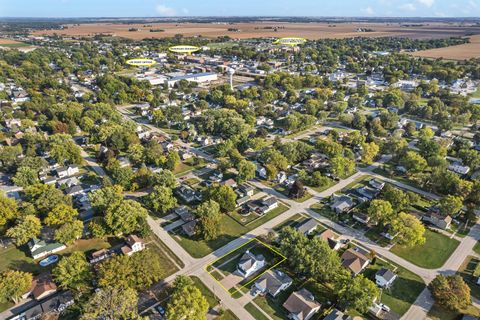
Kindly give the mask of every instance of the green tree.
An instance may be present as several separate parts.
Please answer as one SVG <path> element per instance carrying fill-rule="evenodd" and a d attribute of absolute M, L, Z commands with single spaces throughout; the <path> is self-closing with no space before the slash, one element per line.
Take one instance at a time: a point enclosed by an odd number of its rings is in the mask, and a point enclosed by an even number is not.
<path fill-rule="evenodd" d="M 71 244 L 82 236 L 84 227 L 83 223 L 79 220 L 73 220 L 73 221 L 65 223 L 56 230 L 55 229 L 55 234 L 54 236 L 55 240 L 61 243 L 70 244 Z"/>
<path fill-rule="evenodd" d="M 231 187 L 223 185 L 214 185 L 210 187 L 205 191 L 205 200 L 212 200 L 216 202 L 220 205 L 221 210 L 225 212 L 230 212 L 236 209 L 236 203 L 237 195 Z"/>
<path fill-rule="evenodd" d="M 355 161 L 352 160 L 344 157 L 336 156 L 338 157 L 331 158 L 329 162 L 330 164 L 330 169 L 333 174 L 340 177 L 343 177 L 351 175 L 355 170 Z"/>
<path fill-rule="evenodd" d="M 209 308 L 208 302 L 199 289 L 194 284 L 192 280 L 184 276 L 180 276 L 175 280 L 174 289 L 167 307 L 166 318 L 168 320 L 181 320 L 185 319 L 194 320 L 206 320 L 206 314 Z"/>
<path fill-rule="evenodd" d="M 35 238 L 40 234 L 41 228 L 41 224 L 40 220 L 36 217 L 32 215 L 27 215 L 18 219 L 17 224 L 13 227 L 7 230 L 6 234 L 10 237 L 14 238 L 17 245 L 18 246 L 22 245 L 28 242 L 31 238 Z"/>
<path fill-rule="evenodd" d="M 145 220 L 147 216 L 147 210 L 141 206 L 138 202 L 131 200 L 125 200 L 115 205 L 109 206 L 106 210 L 105 217 L 105 221 L 109 228 L 112 230 L 113 234 L 119 235 L 120 234 L 129 234 L 141 230 L 142 224 Z"/>
<path fill-rule="evenodd" d="M 378 153 L 380 148 L 379 147 L 375 142 L 371 142 L 369 143 L 365 143 L 361 146 L 363 147 L 362 154 L 362 161 L 367 164 L 371 164 Z"/>
<path fill-rule="evenodd" d="M 122 202 L 123 198 L 122 191 L 123 193 L 123 188 L 118 185 L 109 187 L 105 187 L 101 189 L 96 190 L 88 194 L 89 199 L 92 206 L 97 212 L 102 213 L 109 207 L 117 205 Z"/>
<path fill-rule="evenodd" d="M 72 205 L 71 197 L 64 195 L 62 191 L 58 189 L 51 185 L 41 184 L 37 184 L 28 187 L 25 189 L 26 201 L 32 203 L 40 215 L 47 215 L 51 211 L 57 206 L 61 204 Z"/>
<path fill-rule="evenodd" d="M 407 170 L 407 174 L 411 175 L 423 172 L 427 167 L 428 165 L 426 160 L 419 154 L 413 151 L 407 151 L 404 156 L 400 159 L 400 164 L 402 164 Z"/>
<path fill-rule="evenodd" d="M 35 169 L 28 167 L 23 166 L 19 168 L 18 169 L 15 175 L 12 179 L 12 181 L 14 184 L 25 188 L 26 187 L 39 183 L 38 174 L 38 173 Z"/>
<path fill-rule="evenodd" d="M 176 180 L 175 176 L 170 170 L 164 169 L 159 172 L 154 174 L 154 184 L 157 185 L 169 188 L 174 188 L 176 184 Z"/>
<path fill-rule="evenodd" d="M 74 220 L 78 215 L 78 211 L 71 206 L 69 205 L 63 204 L 59 204 L 50 211 L 44 221 L 47 225 L 59 225 L 74 221 Z"/>
<path fill-rule="evenodd" d="M 66 134 L 55 134 L 49 137 L 49 144 L 50 154 L 53 159 L 62 164 L 66 162 L 76 164 L 83 164 L 83 159 L 81 156 L 81 151 L 79 146 L 75 144 L 70 135 Z"/>
<path fill-rule="evenodd" d="M 177 204 L 177 199 L 173 195 L 172 189 L 162 186 L 155 186 L 152 191 L 145 198 L 145 202 L 146 206 L 153 210 L 157 213 L 162 215 L 167 213 L 170 209 L 174 208 Z"/>
<path fill-rule="evenodd" d="M 4 193 L 0 193 L 0 226 L 6 225 L 7 221 L 14 219 L 18 216 L 18 206 L 16 200 L 12 198 L 7 197 Z"/>
<path fill-rule="evenodd" d="M 90 287 L 89 283 L 92 279 L 92 275 L 91 266 L 86 259 L 84 252 L 77 251 L 68 256 L 64 256 L 53 270 L 53 275 L 55 279 L 59 284 L 60 287 L 64 289 L 72 289 L 78 291 L 82 291 Z"/>
<path fill-rule="evenodd" d="M 0 302 L 5 302 L 11 300 L 16 303 L 17 303 L 19 299 L 28 289 L 31 285 L 32 281 L 32 274 L 25 272 L 12 270 L 8 270 L 1 273 L 0 280 Z"/>
<path fill-rule="evenodd" d="M 375 199 L 371 201 L 367 210 L 368 215 L 374 222 L 386 224 L 390 222 L 393 217 L 393 213 L 394 213 L 392 206 L 390 202 L 383 200 Z"/>
<path fill-rule="evenodd" d="M 425 232 L 425 228 L 421 221 L 412 215 L 400 212 L 396 218 L 391 221 L 391 234 L 396 236 L 395 240 L 398 244 L 406 246 L 410 246 L 421 245 L 425 243 L 426 239 L 424 236 Z"/>
<path fill-rule="evenodd" d="M 448 215 L 454 215 L 458 213 L 463 206 L 463 197 L 451 195 L 447 195 L 440 200 L 439 205 L 440 210 L 441 214 L 445 216 Z"/>
<path fill-rule="evenodd" d="M 138 299 L 136 291 L 130 288 L 106 287 L 95 293 L 85 305 L 81 319 L 84 320 L 95 320 L 99 319 L 112 320 L 130 320 L 139 319 L 137 308 L 138 303 Z"/>
<path fill-rule="evenodd" d="M 238 163 L 237 167 L 238 173 L 237 178 L 237 182 L 241 183 L 252 179 L 255 177 L 256 167 L 254 163 L 250 161 L 246 160 L 243 160 Z"/>
<path fill-rule="evenodd" d="M 202 235 L 205 240 L 213 240 L 217 238 L 221 230 L 220 222 L 222 217 L 220 213 L 220 207 L 218 203 L 212 200 L 208 200 L 197 207 L 196 213 L 199 218 L 200 222 L 200 231 Z"/>
<path fill-rule="evenodd" d="M 380 289 L 370 280 L 366 278 L 362 275 L 359 275 L 353 278 L 348 278 L 344 281 L 337 283 L 337 290 L 339 298 L 341 304 L 350 309 L 354 309 L 362 313 L 366 313 L 369 307 L 371 307 L 376 298 L 380 297 Z"/>
<path fill-rule="evenodd" d="M 458 311 L 464 309 L 471 304 L 470 287 L 465 282 L 461 276 L 457 275 L 448 276 L 438 275 L 429 285 L 433 297 L 437 304 L 449 310 Z"/>
<path fill-rule="evenodd" d="M 180 162 L 180 157 L 177 151 L 174 150 L 174 151 L 169 152 L 169 153 L 166 160 L 165 167 L 167 169 L 172 171 L 175 170 L 175 169 Z"/>

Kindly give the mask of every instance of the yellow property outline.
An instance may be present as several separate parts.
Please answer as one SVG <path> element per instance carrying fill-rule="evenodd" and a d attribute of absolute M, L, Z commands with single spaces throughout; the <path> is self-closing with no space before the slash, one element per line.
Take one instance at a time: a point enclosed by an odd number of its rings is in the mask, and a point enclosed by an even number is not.
<path fill-rule="evenodd" d="M 277 250 L 268 245 L 257 238 L 253 238 L 240 246 L 230 251 L 218 258 L 204 266 L 204 270 L 226 291 L 231 295 L 233 295 L 237 292 L 242 288 L 246 288 L 248 285 L 256 280 L 266 273 L 285 261 L 286 261 L 287 257 L 282 254 Z M 231 292 L 221 284 L 221 282 L 214 277 L 208 269 L 210 267 L 214 268 L 215 271 L 215 267 L 213 267 L 213 264 L 234 252 L 243 247 L 254 241 L 256 241 L 260 244 L 269 249 L 276 254 L 280 256 L 283 259 L 277 263 L 264 271 L 248 282 L 237 289 L 235 291 Z"/>

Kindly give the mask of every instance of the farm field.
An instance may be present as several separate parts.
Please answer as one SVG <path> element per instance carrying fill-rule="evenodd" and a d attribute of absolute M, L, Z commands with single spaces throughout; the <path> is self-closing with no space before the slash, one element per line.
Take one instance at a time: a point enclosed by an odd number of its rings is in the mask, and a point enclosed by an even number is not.
<path fill-rule="evenodd" d="M 200 35 L 213 38 L 228 35 L 232 38 L 243 39 L 257 37 L 276 37 L 298 36 L 310 39 L 335 38 L 345 38 L 361 36 L 370 37 L 377 37 L 396 36 L 422 39 L 431 38 L 446 38 L 456 36 L 463 36 L 476 31 L 480 32 L 480 27 L 440 23 L 429 23 L 413 26 L 407 26 L 401 23 L 363 23 L 359 22 L 353 23 L 295 23 L 271 21 L 266 22 L 238 23 L 223 24 L 215 23 L 150 23 L 125 24 L 118 20 L 119 23 L 98 23 L 67 25 L 61 30 L 40 30 L 33 32 L 33 36 L 56 34 L 70 36 L 93 36 L 97 34 L 103 34 L 135 39 L 172 37 L 177 34 L 181 34 L 187 37 Z M 359 28 L 373 30 L 370 32 L 356 32 Z M 150 29 L 160 29 L 164 32 L 150 32 Z M 239 31 L 228 31 L 228 29 L 236 29 Z M 138 29 L 138 31 L 129 31 L 129 29 Z"/>
<path fill-rule="evenodd" d="M 470 38 L 470 43 L 454 46 L 433 49 L 415 52 L 413 55 L 418 57 L 435 58 L 442 58 L 450 60 L 461 60 L 480 57 L 480 35 L 475 35 Z"/>

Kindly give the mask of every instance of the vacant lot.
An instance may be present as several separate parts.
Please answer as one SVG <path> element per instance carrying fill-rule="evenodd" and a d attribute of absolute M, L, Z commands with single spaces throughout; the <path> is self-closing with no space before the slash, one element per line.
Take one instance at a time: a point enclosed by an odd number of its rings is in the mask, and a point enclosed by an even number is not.
<path fill-rule="evenodd" d="M 439 48 L 421 51 L 412 54 L 419 57 L 434 58 L 442 58 L 452 60 L 461 60 L 480 57 L 480 35 L 476 35 L 471 37 L 470 38 L 470 43 L 442 48 Z"/>
<path fill-rule="evenodd" d="M 450 238 L 442 234 L 434 232 L 428 229 L 425 234 L 426 240 L 425 245 L 411 247 L 407 247 L 396 245 L 391 249 L 392 252 L 406 260 L 416 265 L 424 268 L 433 269 L 442 267 L 445 262 L 459 245 L 459 241 Z"/>
<path fill-rule="evenodd" d="M 4 38 L 0 38 L 0 47 L 20 47 L 29 46 L 31 45 L 21 42 L 11 39 Z"/>
<path fill-rule="evenodd" d="M 267 22 L 237 23 L 228 24 L 214 23 L 146 23 L 131 24 L 115 23 L 99 23 L 67 25 L 61 30 L 43 30 L 35 31 L 33 35 L 50 35 L 56 34 L 71 36 L 93 36 L 97 34 L 104 34 L 135 39 L 172 37 L 177 34 L 181 34 L 187 37 L 200 35 L 213 38 L 226 35 L 240 39 L 260 37 L 281 37 L 298 36 L 310 39 L 335 38 L 346 38 L 358 36 L 375 37 L 397 36 L 422 39 L 431 38 L 447 38 L 453 36 L 463 36 L 474 33 L 480 33 L 480 26 L 461 26 L 456 24 L 436 23 L 427 23 L 414 26 L 408 26 L 401 23 L 317 23 L 296 23 L 269 21 Z M 371 32 L 357 32 L 358 28 L 371 30 Z M 160 29 L 164 32 L 150 32 L 150 29 Z M 228 29 L 235 29 L 238 31 L 228 31 Z M 133 29 L 138 31 L 128 31 Z"/>

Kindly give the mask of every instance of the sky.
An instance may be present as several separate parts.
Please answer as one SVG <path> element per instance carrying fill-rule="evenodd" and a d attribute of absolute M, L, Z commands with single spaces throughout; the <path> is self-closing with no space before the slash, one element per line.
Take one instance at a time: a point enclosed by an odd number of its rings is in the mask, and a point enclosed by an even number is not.
<path fill-rule="evenodd" d="M 127 0 L 0 0 L 0 17 L 161 17 L 184 16 L 310 16 L 373 17 L 480 17 L 480 0 Z"/>

